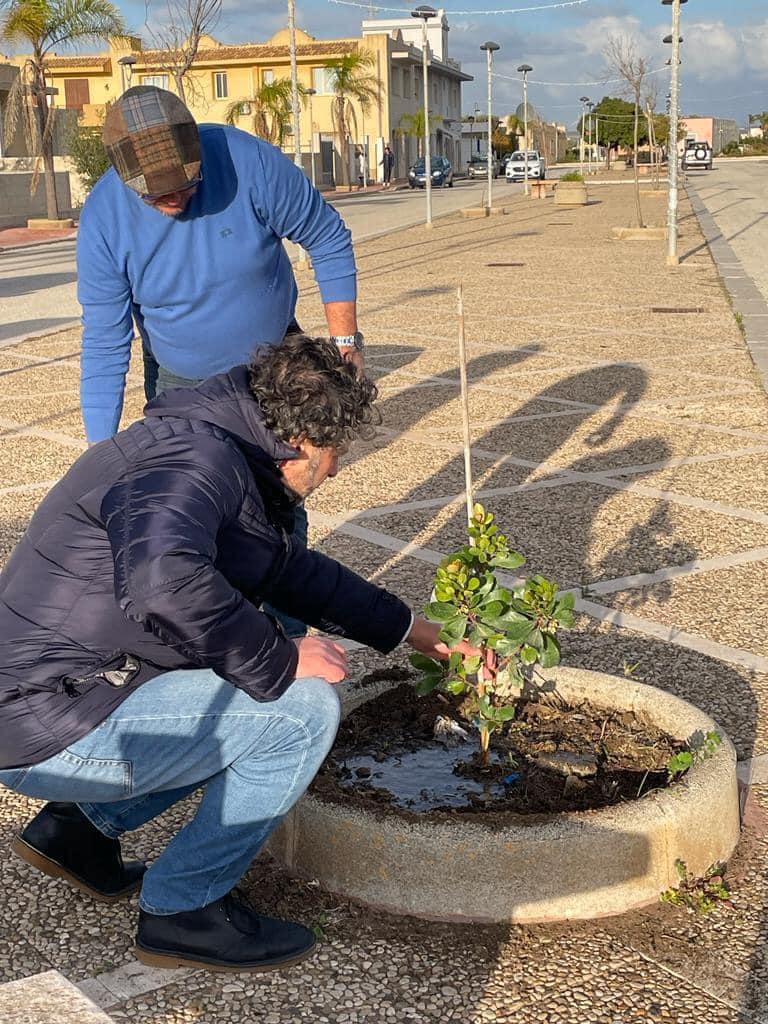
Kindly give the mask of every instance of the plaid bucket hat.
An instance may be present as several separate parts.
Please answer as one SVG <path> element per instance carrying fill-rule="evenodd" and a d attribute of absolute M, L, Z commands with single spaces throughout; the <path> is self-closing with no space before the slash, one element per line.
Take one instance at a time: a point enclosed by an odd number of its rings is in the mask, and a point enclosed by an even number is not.
<path fill-rule="evenodd" d="M 110 108 L 106 116 L 102 136 L 107 155 L 124 183 L 139 194 L 153 196 L 165 195 L 186 188 L 199 177 L 201 158 L 200 142 L 197 126 L 190 112 L 181 100 L 171 92 L 152 86 L 137 86 L 125 91 Z"/>

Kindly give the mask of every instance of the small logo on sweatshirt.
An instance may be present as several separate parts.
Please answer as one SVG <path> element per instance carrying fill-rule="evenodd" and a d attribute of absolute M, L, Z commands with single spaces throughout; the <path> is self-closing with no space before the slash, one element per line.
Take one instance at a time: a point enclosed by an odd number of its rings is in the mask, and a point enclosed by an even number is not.
<path fill-rule="evenodd" d="M 232 229 L 228 228 L 226 228 L 222 230 L 221 229 L 220 234 L 222 238 L 226 238 L 232 235 L 233 233 Z"/>

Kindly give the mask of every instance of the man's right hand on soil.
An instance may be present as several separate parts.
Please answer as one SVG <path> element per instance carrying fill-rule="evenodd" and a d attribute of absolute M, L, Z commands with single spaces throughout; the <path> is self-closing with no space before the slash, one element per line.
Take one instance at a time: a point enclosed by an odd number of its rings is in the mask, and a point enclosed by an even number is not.
<path fill-rule="evenodd" d="M 336 643 L 328 639 L 315 637 L 304 637 L 293 640 L 298 649 L 299 657 L 296 669 L 296 678 L 319 677 L 333 684 L 343 681 L 347 674 L 347 653 L 345 649 Z"/>

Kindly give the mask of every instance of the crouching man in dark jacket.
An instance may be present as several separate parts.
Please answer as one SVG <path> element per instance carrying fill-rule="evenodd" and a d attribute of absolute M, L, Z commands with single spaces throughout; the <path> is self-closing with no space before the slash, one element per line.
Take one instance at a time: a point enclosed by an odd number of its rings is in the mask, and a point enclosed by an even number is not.
<path fill-rule="evenodd" d="M 254 364 L 211 378 L 195 389 L 170 390 L 149 403 L 143 420 L 85 452 L 43 501 L 0 577 L 0 782 L 26 796 L 50 801 L 14 841 L 14 852 L 47 874 L 64 878 L 99 900 L 117 900 L 141 887 L 136 955 L 151 965 L 263 970 L 295 963 L 309 954 L 314 942 L 311 932 L 297 924 L 266 918 L 232 896 L 232 890 L 278 822 L 309 785 L 334 740 L 340 711 L 333 684 L 345 678 L 345 650 L 327 638 L 288 639 L 260 606 L 263 601 L 308 623 L 388 653 L 404 640 L 419 651 L 447 657 L 436 626 L 416 617 L 399 598 L 367 582 L 337 562 L 291 541 L 293 506 L 336 472 L 339 454 L 374 418 L 375 386 L 357 374 L 332 343 L 299 335 L 261 353 Z M 150 867 L 121 860 L 119 836 L 144 824 L 201 786 L 205 791 L 196 812 Z"/>

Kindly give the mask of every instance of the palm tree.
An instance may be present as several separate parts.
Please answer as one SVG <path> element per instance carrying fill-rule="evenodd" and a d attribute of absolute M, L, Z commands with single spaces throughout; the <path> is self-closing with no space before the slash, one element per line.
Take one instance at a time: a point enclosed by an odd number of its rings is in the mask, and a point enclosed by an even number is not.
<path fill-rule="evenodd" d="M 401 116 L 399 123 L 405 134 L 416 138 L 418 155 L 420 158 L 424 155 L 422 150 L 425 133 L 425 118 L 423 106 L 412 114 L 405 114 Z M 439 115 L 429 114 L 429 123 L 430 131 L 442 123 L 442 119 Z"/>
<path fill-rule="evenodd" d="M 379 106 L 381 84 L 379 78 L 368 71 L 375 65 L 375 55 L 368 50 L 358 50 L 326 62 L 324 66 L 329 73 L 329 83 L 334 95 L 332 103 L 332 121 L 339 140 L 339 150 L 341 157 L 342 183 L 349 184 L 348 175 L 348 165 L 346 144 L 350 128 L 357 134 L 357 117 L 352 100 L 357 101 L 363 114 L 367 114 L 373 105 Z"/>
<path fill-rule="evenodd" d="M 26 58 L 11 88 L 7 102 L 3 128 L 7 145 L 12 140 L 21 121 L 30 155 L 37 159 L 31 187 L 32 195 L 36 190 L 39 173 L 39 157 L 43 160 L 48 218 L 54 220 L 60 218 L 55 189 L 53 145 L 54 109 L 48 105 L 48 94 L 46 90 L 46 59 L 53 49 L 125 35 L 126 30 L 121 13 L 109 0 L 8 0 L 0 17 L 0 39 L 32 50 L 32 55 Z"/>
<path fill-rule="evenodd" d="M 282 146 L 291 123 L 292 110 L 291 105 L 291 79 L 286 77 L 262 85 L 253 96 L 238 100 L 229 105 L 225 114 L 225 119 L 228 124 L 235 125 L 243 114 L 243 106 L 251 106 L 253 132 L 274 145 Z M 302 97 L 306 94 L 305 88 L 299 84 L 299 92 Z"/>

